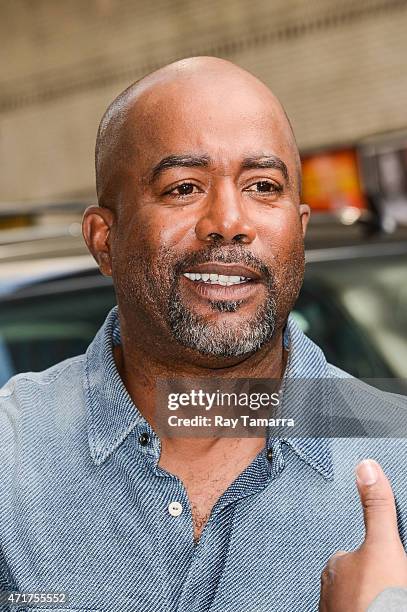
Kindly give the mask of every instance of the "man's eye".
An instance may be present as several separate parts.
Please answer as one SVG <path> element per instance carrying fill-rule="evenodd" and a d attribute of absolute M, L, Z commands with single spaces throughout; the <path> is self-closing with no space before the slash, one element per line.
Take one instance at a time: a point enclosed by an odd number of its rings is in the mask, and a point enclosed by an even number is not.
<path fill-rule="evenodd" d="M 261 180 L 263 181 L 258 181 L 247 188 L 246 191 L 250 191 L 258 193 L 272 193 L 281 192 L 281 187 L 270 181 Z"/>
<path fill-rule="evenodd" d="M 195 184 L 189 183 L 182 183 L 173 188 L 167 192 L 165 193 L 167 194 L 175 196 L 175 197 L 180 196 L 186 196 L 190 195 L 199 191 Z"/>

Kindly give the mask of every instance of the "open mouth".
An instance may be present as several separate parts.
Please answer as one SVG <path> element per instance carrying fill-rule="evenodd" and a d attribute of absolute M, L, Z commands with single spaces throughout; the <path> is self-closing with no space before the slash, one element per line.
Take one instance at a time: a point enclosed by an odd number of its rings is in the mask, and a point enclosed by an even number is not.
<path fill-rule="evenodd" d="M 247 298 L 261 285 L 261 276 L 255 271 L 245 266 L 234 264 L 224 264 L 207 262 L 192 267 L 182 274 L 188 285 L 196 290 L 197 294 L 204 298 L 214 300 L 235 300 Z"/>
<path fill-rule="evenodd" d="M 252 279 L 248 277 L 244 276 L 228 275 L 212 273 L 192 273 L 188 272 L 183 274 L 185 277 L 195 282 L 203 282 L 207 284 L 212 285 L 229 286 L 238 285 L 252 281 Z"/>

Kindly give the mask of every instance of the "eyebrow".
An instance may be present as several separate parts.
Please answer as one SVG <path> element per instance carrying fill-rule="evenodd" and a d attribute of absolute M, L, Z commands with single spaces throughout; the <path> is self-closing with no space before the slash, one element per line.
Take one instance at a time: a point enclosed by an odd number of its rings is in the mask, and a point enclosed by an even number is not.
<path fill-rule="evenodd" d="M 269 156 L 251 157 L 245 158 L 242 163 L 242 169 L 260 169 L 269 168 L 279 170 L 282 174 L 287 182 L 289 182 L 289 175 L 287 165 L 279 157 L 272 155 L 267 155 Z"/>
<path fill-rule="evenodd" d="M 208 167 L 211 161 L 210 157 L 205 155 L 200 156 L 192 155 L 170 155 L 160 160 L 152 169 L 150 177 L 151 183 L 161 174 L 166 170 L 177 167 Z M 245 157 L 241 165 L 241 169 L 263 169 L 268 168 L 275 169 L 281 172 L 287 182 L 289 182 L 289 175 L 287 165 L 278 157 L 274 155 L 264 155 L 255 157 Z"/>
<path fill-rule="evenodd" d="M 176 167 L 208 167 L 210 163 L 210 158 L 206 156 L 172 155 L 170 155 L 160 160 L 154 167 L 151 172 L 151 181 L 153 181 L 163 172 L 168 169 Z"/>

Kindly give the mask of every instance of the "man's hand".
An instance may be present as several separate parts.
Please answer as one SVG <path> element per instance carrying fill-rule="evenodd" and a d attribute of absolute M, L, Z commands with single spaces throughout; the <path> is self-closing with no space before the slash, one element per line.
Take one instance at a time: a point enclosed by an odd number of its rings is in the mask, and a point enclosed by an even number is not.
<path fill-rule="evenodd" d="M 390 484 L 379 464 L 369 459 L 361 462 L 356 469 L 357 485 L 363 509 L 365 526 L 365 540 L 358 550 L 350 552 L 340 551 L 330 558 L 322 573 L 321 579 L 320 612 L 365 612 L 370 604 L 380 592 L 389 587 L 407 587 L 407 557 L 400 539 L 398 531 L 395 502 Z"/>

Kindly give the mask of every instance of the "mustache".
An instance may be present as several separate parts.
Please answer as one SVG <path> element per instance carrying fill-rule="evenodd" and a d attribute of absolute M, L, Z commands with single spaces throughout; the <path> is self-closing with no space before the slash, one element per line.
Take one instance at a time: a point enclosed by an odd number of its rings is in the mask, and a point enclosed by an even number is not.
<path fill-rule="evenodd" d="M 194 265 L 210 262 L 233 264 L 242 264 L 248 266 L 261 275 L 267 284 L 272 284 L 274 276 L 270 268 L 259 258 L 252 253 L 240 247 L 232 246 L 228 248 L 216 246 L 211 247 L 199 250 L 189 254 L 177 261 L 173 267 L 174 280 Z"/>

